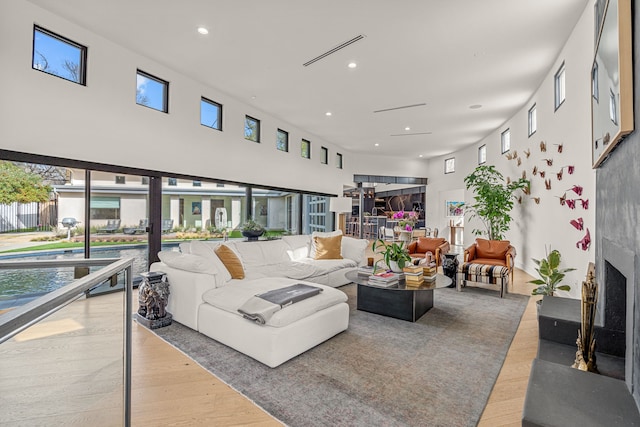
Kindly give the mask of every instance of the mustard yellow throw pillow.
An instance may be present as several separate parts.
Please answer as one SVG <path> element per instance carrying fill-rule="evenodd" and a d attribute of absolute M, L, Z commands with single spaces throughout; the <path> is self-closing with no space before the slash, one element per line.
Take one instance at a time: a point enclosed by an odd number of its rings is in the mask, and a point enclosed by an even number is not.
<path fill-rule="evenodd" d="M 220 245 L 215 249 L 215 253 L 224 265 L 231 275 L 233 279 L 244 279 L 245 277 L 244 269 L 240 260 L 237 256 L 232 249 L 224 245 Z"/>
<path fill-rule="evenodd" d="M 318 260 L 323 259 L 344 259 L 341 255 L 341 245 L 342 235 L 337 235 L 330 237 L 324 237 L 314 236 L 314 242 L 316 247 L 316 251 L 314 259 Z"/>

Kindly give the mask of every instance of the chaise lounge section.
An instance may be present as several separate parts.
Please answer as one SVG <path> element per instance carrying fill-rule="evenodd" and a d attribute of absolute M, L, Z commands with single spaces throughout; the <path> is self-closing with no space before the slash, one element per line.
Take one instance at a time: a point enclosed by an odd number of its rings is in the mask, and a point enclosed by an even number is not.
<path fill-rule="evenodd" d="M 366 262 L 364 255 L 368 242 L 334 233 L 315 233 L 311 235 L 286 236 L 278 240 L 251 242 L 237 241 L 223 242 L 193 241 L 179 245 L 181 252 L 163 250 L 159 254 L 160 262 L 151 265 L 150 270 L 166 272 L 171 293 L 167 309 L 175 320 L 247 355 L 270 367 L 275 367 L 347 329 L 349 316 L 346 293 L 334 288 L 351 282 L 344 275 Z M 320 287 L 320 294 L 280 309 L 264 326 L 243 318 L 237 309 L 254 295 L 299 283 Z M 326 255 L 326 246 L 333 246 L 333 254 Z"/>

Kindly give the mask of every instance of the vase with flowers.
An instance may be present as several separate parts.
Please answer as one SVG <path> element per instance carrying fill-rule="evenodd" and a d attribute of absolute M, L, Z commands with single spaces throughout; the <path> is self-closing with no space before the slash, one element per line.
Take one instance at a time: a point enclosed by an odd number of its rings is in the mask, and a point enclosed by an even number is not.
<path fill-rule="evenodd" d="M 418 220 L 418 216 L 417 212 L 413 211 L 405 211 L 401 210 L 393 214 L 393 219 L 398 220 L 398 225 L 402 230 L 407 231 L 412 231 L 415 227 Z"/>

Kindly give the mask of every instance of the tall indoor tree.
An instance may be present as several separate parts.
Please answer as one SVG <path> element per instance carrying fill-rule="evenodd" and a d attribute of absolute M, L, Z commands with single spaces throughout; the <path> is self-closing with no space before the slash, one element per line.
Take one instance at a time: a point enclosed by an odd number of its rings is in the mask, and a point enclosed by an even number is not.
<path fill-rule="evenodd" d="M 485 230 L 474 229 L 473 233 L 477 235 L 486 234 L 489 240 L 503 240 L 512 219 L 510 213 L 516 198 L 515 194 L 517 190 L 522 190 L 530 186 L 528 179 L 520 178 L 516 181 L 506 182 L 502 174 L 492 165 L 480 165 L 464 179 L 467 190 L 472 190 L 475 194 L 473 204 L 465 204 L 466 211 L 470 214 L 470 218 L 477 217 L 484 223 Z"/>

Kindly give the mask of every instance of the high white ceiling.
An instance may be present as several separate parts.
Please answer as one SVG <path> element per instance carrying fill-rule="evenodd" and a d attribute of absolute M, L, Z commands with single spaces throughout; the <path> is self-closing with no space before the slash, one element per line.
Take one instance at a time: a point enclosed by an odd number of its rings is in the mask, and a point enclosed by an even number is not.
<path fill-rule="evenodd" d="M 135 51 L 269 113 L 352 152 L 404 155 L 410 158 L 443 155 L 477 142 L 501 125 L 527 102 L 553 64 L 589 0 L 288 0 L 29 0 L 34 3 Z M 307 67 L 301 64 L 361 34 L 365 38 Z M 205 26 L 210 33 L 204 37 L 196 32 L 197 26 Z M 423 105 L 375 113 L 374 111 L 418 104 Z M 354 70 L 347 67 L 350 61 L 358 63 Z"/>

